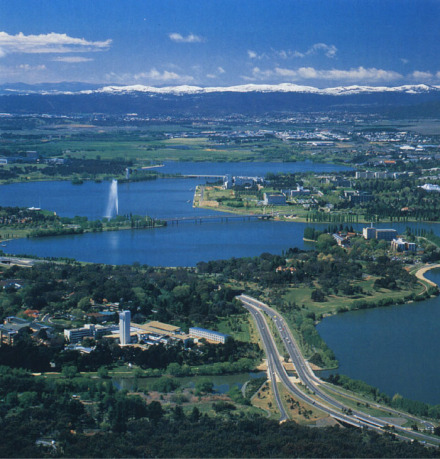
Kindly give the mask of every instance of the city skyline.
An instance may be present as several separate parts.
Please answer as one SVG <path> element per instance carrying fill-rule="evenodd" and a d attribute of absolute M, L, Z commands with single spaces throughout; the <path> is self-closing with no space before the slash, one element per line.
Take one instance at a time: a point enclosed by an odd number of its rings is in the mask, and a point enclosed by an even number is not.
<path fill-rule="evenodd" d="M 440 84 L 440 67 L 436 58 L 440 50 L 436 21 L 440 12 L 440 3 L 431 0 L 411 1 L 334 1 L 312 0 L 308 2 L 279 0 L 273 2 L 225 0 L 221 2 L 136 0 L 122 2 L 115 0 L 78 1 L 18 0 L 14 3 L 0 0 L 2 15 L 0 19 L 0 83 L 53 83 L 70 81 L 101 84 L 168 86 L 179 85 L 217 86 L 290 83 L 320 87 L 361 84 L 380 86 L 396 86 L 406 84 Z"/>

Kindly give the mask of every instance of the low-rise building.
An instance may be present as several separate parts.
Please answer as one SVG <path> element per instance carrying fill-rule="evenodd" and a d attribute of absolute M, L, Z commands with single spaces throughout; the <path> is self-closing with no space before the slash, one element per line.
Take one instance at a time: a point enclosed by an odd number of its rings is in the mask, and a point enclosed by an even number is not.
<path fill-rule="evenodd" d="M 311 190 L 307 189 L 304 189 L 302 186 L 298 185 L 297 184 L 297 188 L 293 190 L 290 190 L 289 193 L 291 197 L 302 196 L 311 194 Z"/>
<path fill-rule="evenodd" d="M 376 239 L 381 240 L 391 241 L 397 237 L 397 231 L 393 229 L 376 229 Z"/>
<path fill-rule="evenodd" d="M 286 205 L 286 197 L 284 194 L 278 193 L 274 194 L 264 193 L 264 205 L 275 205 L 277 206 L 282 205 Z"/>
<path fill-rule="evenodd" d="M 64 329 L 64 336 L 66 340 L 71 343 L 76 343 L 81 342 L 85 338 L 91 338 L 98 339 L 108 333 L 118 329 L 117 325 L 106 326 L 91 324 L 86 324 L 84 327 L 75 329 Z"/>
<path fill-rule="evenodd" d="M 407 251 L 411 252 L 415 252 L 416 250 L 416 244 L 411 242 L 407 242 L 401 238 L 396 238 L 398 239 L 393 239 L 391 242 L 391 249 L 397 252 L 407 252 Z"/>
<path fill-rule="evenodd" d="M 340 247 L 346 247 L 350 245 L 350 241 L 346 234 L 342 234 L 334 233 L 332 236 Z"/>
<path fill-rule="evenodd" d="M 349 202 L 353 203 L 354 204 L 361 204 L 367 202 L 369 202 L 373 200 L 373 195 L 367 192 L 355 192 L 353 193 L 348 195 Z"/>
<path fill-rule="evenodd" d="M 229 335 L 214 331 L 207 329 L 196 327 L 192 327 L 189 329 L 189 333 L 190 337 L 195 338 L 204 338 L 210 341 L 225 343 L 228 338 L 230 337 Z"/>
<path fill-rule="evenodd" d="M 391 241 L 397 237 L 397 231 L 394 229 L 379 229 L 371 227 L 365 227 L 367 228 L 363 228 L 363 237 L 368 240 L 373 239 Z"/>

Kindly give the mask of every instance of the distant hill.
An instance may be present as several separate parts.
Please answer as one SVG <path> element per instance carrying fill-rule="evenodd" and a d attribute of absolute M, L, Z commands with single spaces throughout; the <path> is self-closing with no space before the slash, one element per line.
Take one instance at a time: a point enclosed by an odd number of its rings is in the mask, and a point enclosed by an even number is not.
<path fill-rule="evenodd" d="M 321 89 L 290 84 L 272 85 L 244 85 L 240 86 L 204 88 L 192 86 L 182 86 L 159 88 L 144 86 L 93 86 L 82 83 L 61 83 L 56 85 L 47 84 L 35 86 L 20 84 L 0 86 L 0 112 L 5 113 L 69 114 L 78 113 L 102 113 L 118 115 L 134 112 L 144 116 L 176 115 L 224 115 L 234 113 L 248 115 L 261 115 L 269 113 L 325 111 L 374 112 L 385 112 L 400 117 L 413 113 L 417 116 L 440 116 L 440 86 L 416 85 L 409 85 L 397 87 L 382 87 L 352 86 Z"/>

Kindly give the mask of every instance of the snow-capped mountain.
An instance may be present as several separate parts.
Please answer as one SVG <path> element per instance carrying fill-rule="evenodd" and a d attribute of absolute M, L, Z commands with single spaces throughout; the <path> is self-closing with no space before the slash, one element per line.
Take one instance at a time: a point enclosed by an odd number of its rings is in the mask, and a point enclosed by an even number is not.
<path fill-rule="evenodd" d="M 299 93 L 325 95 L 350 95 L 387 92 L 413 94 L 425 93 L 431 91 L 440 91 L 440 86 L 430 86 L 422 84 L 416 85 L 407 85 L 395 87 L 376 86 L 344 86 L 321 89 L 309 86 L 304 86 L 286 83 L 276 85 L 258 84 L 252 84 L 221 87 L 204 87 L 184 85 L 180 86 L 156 87 L 140 85 L 122 86 L 106 86 L 98 89 L 81 91 L 84 94 L 99 93 L 114 94 L 144 93 L 181 95 L 192 94 L 231 93 Z"/>
<path fill-rule="evenodd" d="M 102 113 L 122 115 L 128 113 L 136 113 L 147 116 L 202 115 L 227 115 L 233 113 L 257 115 L 280 112 L 334 111 L 369 112 L 393 111 L 397 107 L 406 117 L 410 106 L 418 108 L 411 112 L 419 116 L 435 115 L 440 117 L 440 87 L 421 84 L 391 87 L 381 86 L 342 86 L 323 89 L 286 83 L 276 85 L 252 84 L 220 87 L 178 86 L 158 87 L 138 85 L 124 86 L 115 85 L 103 86 L 80 83 L 60 83 L 55 85 L 28 85 L 20 84 L 0 86 L 0 113 L 47 113 L 51 114 Z"/>
<path fill-rule="evenodd" d="M 422 84 L 391 87 L 383 86 L 361 86 L 357 85 L 322 88 L 285 83 L 275 85 L 263 84 L 252 84 L 229 86 L 205 87 L 185 85 L 160 87 L 141 85 L 110 85 L 106 86 L 92 85 L 85 83 L 60 83 L 51 85 L 47 83 L 40 85 L 12 84 L 4 84 L 0 86 L 0 94 L 40 94 L 44 95 L 105 94 L 131 94 L 140 93 L 180 95 L 189 95 L 219 93 L 298 93 L 322 95 L 348 95 L 382 93 L 420 94 L 435 91 L 440 91 L 440 86 L 435 86 Z"/>

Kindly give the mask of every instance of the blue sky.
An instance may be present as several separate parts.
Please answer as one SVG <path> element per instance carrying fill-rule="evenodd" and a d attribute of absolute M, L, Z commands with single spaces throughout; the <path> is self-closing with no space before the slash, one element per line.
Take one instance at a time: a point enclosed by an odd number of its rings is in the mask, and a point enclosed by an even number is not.
<path fill-rule="evenodd" d="M 440 84 L 440 0 L 430 0 L 190 0 L 0 0 L 0 83 L 24 82 L 29 83 L 76 81 L 103 84 L 169 86 L 185 84 L 203 86 L 226 86 L 252 83 L 257 84 L 291 83 L 321 87 L 360 84 L 379 86 L 394 86 L 417 83 Z"/>

